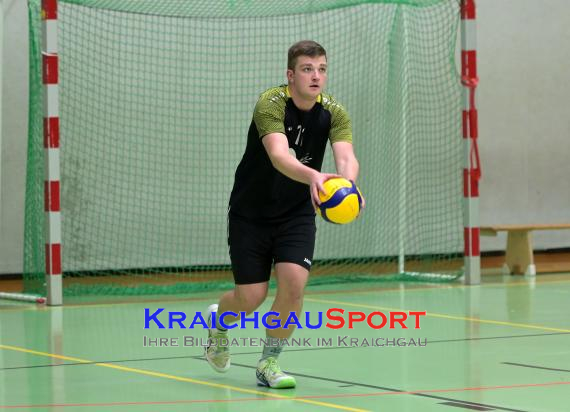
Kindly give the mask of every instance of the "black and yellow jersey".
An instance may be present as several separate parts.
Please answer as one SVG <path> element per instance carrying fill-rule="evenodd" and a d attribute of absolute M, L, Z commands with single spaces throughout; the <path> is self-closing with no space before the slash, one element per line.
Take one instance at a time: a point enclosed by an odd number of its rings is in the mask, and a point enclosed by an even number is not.
<path fill-rule="evenodd" d="M 230 214 L 252 220 L 271 221 L 284 220 L 291 216 L 304 215 L 314 215 L 314 210 L 311 203 L 308 185 L 290 179 L 274 168 L 262 143 L 263 137 L 271 133 L 279 132 L 286 135 L 289 145 L 289 152 L 305 165 L 319 171 L 321 169 L 327 142 L 334 143 L 340 141 L 352 142 L 351 122 L 348 113 L 332 96 L 322 93 L 318 98 L 316 103 L 310 111 L 302 111 L 295 106 L 286 85 L 266 90 L 260 97 L 255 107 L 251 124 L 249 130 L 245 152 L 235 174 L 235 180 L 230 199 Z"/>

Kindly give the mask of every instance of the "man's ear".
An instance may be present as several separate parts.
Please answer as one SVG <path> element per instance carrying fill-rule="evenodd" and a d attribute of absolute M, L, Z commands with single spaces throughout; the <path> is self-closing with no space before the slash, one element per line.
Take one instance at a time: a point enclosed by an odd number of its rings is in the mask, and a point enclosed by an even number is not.
<path fill-rule="evenodd" d="M 295 71 L 291 69 L 287 69 L 286 76 L 287 74 L 287 79 L 289 82 L 293 80 L 294 72 Z"/>

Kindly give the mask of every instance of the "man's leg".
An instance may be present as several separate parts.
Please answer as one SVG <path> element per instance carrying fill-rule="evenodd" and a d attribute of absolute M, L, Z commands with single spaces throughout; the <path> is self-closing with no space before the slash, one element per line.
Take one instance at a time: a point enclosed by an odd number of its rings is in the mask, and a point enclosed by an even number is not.
<path fill-rule="evenodd" d="M 234 289 L 228 292 L 224 293 L 220 299 L 218 310 L 220 314 L 226 312 L 233 312 L 238 313 L 243 311 L 249 314 L 251 313 L 261 305 L 267 296 L 268 286 L 268 281 L 259 283 L 240 285 L 236 285 Z M 224 322 L 229 325 L 236 322 L 239 318 L 239 317 L 226 316 Z"/>
<path fill-rule="evenodd" d="M 251 313 L 263 302 L 267 294 L 268 282 L 270 277 L 272 261 L 271 251 L 272 245 L 271 236 L 272 226 L 256 224 L 230 216 L 228 220 L 228 243 L 233 275 L 236 285 L 234 289 L 223 294 L 218 304 L 210 305 L 207 312 L 216 312 L 220 315 L 225 312 L 231 311 L 237 313 L 242 312 Z M 208 329 L 208 336 L 214 344 L 209 345 L 205 351 L 205 356 L 212 368 L 219 372 L 226 372 L 230 366 L 230 357 L 228 345 L 222 346 L 218 344 L 227 341 L 228 331 L 224 329 L 220 322 L 216 322 L 216 327 Z M 227 325 L 234 323 L 239 317 L 226 316 L 223 322 Z"/>
<path fill-rule="evenodd" d="M 282 326 L 289 316 L 290 312 L 295 312 L 298 318 L 303 305 L 304 290 L 309 277 L 309 272 L 306 268 L 294 263 L 282 262 L 275 265 L 275 274 L 277 282 L 277 287 L 276 296 L 272 306 L 271 310 L 280 313 L 279 320 L 280 318 Z M 267 329 L 267 336 L 280 339 L 289 338 L 295 330 L 294 325 L 287 328 Z"/>
<path fill-rule="evenodd" d="M 234 312 L 238 314 L 238 317 L 226 316 L 224 319 L 224 325 L 230 325 L 236 322 L 239 318 L 239 313 L 243 311 L 248 314 L 252 312 L 263 303 L 267 294 L 268 286 L 268 282 L 261 282 L 252 284 L 238 285 L 231 291 L 224 293 L 220 299 L 219 304 L 209 305 L 208 312 L 217 312 L 215 328 L 211 326 L 211 315 L 208 316 L 208 325 L 209 327 L 208 336 L 210 343 L 205 350 L 205 357 L 212 368 L 218 372 L 226 372 L 231 365 L 229 348 L 227 344 L 228 340 L 228 330 L 223 327 L 219 320 L 219 315 L 225 312 Z"/>
<path fill-rule="evenodd" d="M 284 325 L 291 312 L 295 312 L 298 319 L 303 305 L 304 289 L 309 277 L 309 271 L 304 267 L 294 263 L 284 262 L 275 264 L 275 273 L 277 280 L 277 291 L 275 299 L 272 306 L 271 311 L 279 313 L 280 324 Z M 279 367 L 277 360 L 283 348 L 284 340 L 290 338 L 294 331 L 295 327 L 291 325 L 287 328 L 267 329 L 266 334 L 271 343 L 265 347 L 258 365 L 257 374 L 258 384 L 275 388 L 291 388 L 297 385 L 294 377 L 284 374 Z"/>

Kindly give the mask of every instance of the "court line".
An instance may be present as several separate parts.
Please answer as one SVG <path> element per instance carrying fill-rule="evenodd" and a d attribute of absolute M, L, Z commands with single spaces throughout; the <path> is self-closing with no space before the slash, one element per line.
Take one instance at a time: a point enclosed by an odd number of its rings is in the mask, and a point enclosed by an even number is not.
<path fill-rule="evenodd" d="M 570 372 L 570 370 L 566 369 L 562 369 L 545 367 L 532 365 L 518 363 L 508 362 L 502 362 L 502 364 L 524 367 L 529 368 L 546 370 L 555 371 L 566 372 Z"/>
<path fill-rule="evenodd" d="M 0 349 L 12 350 L 27 353 L 53 358 L 77 362 L 79 364 L 93 364 L 97 366 L 106 367 L 128 372 L 132 372 L 155 377 L 160 377 L 180 381 L 200 384 L 214 387 L 234 390 L 239 392 L 250 393 L 264 396 L 278 400 L 293 400 L 304 403 L 311 403 L 320 406 L 325 406 L 343 410 L 358 411 L 362 411 L 362 409 L 349 408 L 334 404 L 312 401 L 309 399 L 328 398 L 339 398 L 373 396 L 401 394 L 406 394 L 419 396 L 441 400 L 460 402 L 465 404 L 489 407 L 505 411 L 520 412 L 519 410 L 498 406 L 454 399 L 429 394 L 431 393 L 446 392 L 477 391 L 495 389 L 506 389 L 524 387 L 531 387 L 561 385 L 565 385 L 570 384 L 570 382 L 554 382 L 538 384 L 526 384 L 483 387 L 458 388 L 425 390 L 407 391 L 356 382 L 346 381 L 309 375 L 298 373 L 292 373 L 295 375 L 314 379 L 384 390 L 386 392 L 380 392 L 364 394 L 325 395 L 296 397 L 292 398 L 273 394 L 204 381 L 156 372 L 91 361 L 73 357 L 42 352 L 6 345 L 0 345 Z M 234 363 L 234 366 L 238 366 L 253 369 L 256 367 L 248 365 Z M 199 360 L 206 361 L 202 358 L 194 358 Z"/>
<path fill-rule="evenodd" d="M 509 339 L 533 337 L 555 336 L 566 335 L 570 334 L 566 332 L 558 332 L 556 333 L 530 334 L 524 335 L 497 336 L 491 337 L 465 338 L 457 339 L 435 340 L 427 340 L 427 344 L 446 343 L 454 342 L 477 341 L 484 340 L 505 339 Z M 287 353 L 291 352 L 306 351 L 322 350 L 345 349 L 351 349 L 368 348 L 366 347 L 338 346 L 336 347 L 320 347 L 313 349 L 305 349 L 307 348 L 295 349 L 287 348 Z M 259 350 L 255 352 L 243 352 L 233 353 L 232 351 L 232 356 L 241 355 L 245 355 L 258 354 Z M 51 366 L 50 364 L 45 366 Z M 197 356 L 192 356 L 195 358 Z"/>
<path fill-rule="evenodd" d="M 515 389 L 533 387 L 543 387 L 565 385 L 570 384 L 570 382 L 564 381 L 558 382 L 551 382 L 528 384 L 502 385 L 477 387 L 452 388 L 409 391 L 401 391 L 393 390 L 381 392 L 350 394 L 328 395 L 309 395 L 296 397 L 287 399 L 294 400 L 306 400 L 311 399 L 334 398 L 371 397 L 391 395 L 414 395 L 432 397 L 437 399 L 455 402 L 466 406 L 473 405 L 510 411 L 519 411 L 519 410 L 467 401 L 451 399 L 426 395 L 432 393 L 459 392 L 480 391 L 506 389 Z M 17 405 L 0 405 L 0 409 L 33 408 L 45 407 L 100 406 L 152 405 L 180 404 L 201 403 L 229 403 L 247 401 L 273 401 L 281 399 L 269 398 L 264 398 L 217 399 L 195 400 L 159 401 L 135 402 L 113 402 L 91 403 L 55 404 Z M 359 383 L 354 386 L 362 386 Z"/>
<path fill-rule="evenodd" d="M 396 389 L 388 387 L 336 379 L 298 373 L 293 371 L 289 371 L 292 375 L 330 382 L 345 384 L 349 384 L 355 386 L 384 390 L 386 392 L 374 392 L 367 394 L 354 394 L 328 395 L 327 397 L 333 398 L 350 397 L 363 397 L 370 396 L 393 395 L 399 394 L 402 395 L 411 395 L 446 401 L 452 401 L 472 405 L 483 406 L 511 412 L 523 412 L 523 411 L 500 406 L 475 402 L 460 400 L 431 394 L 431 393 L 448 392 L 454 392 L 471 391 L 487 389 L 503 389 L 510 388 L 510 386 L 492 387 L 482 387 L 450 389 L 440 389 L 424 390 L 408 391 Z M 563 384 L 570 384 L 570 382 L 555 382 L 544 384 L 527 384 L 527 386 L 549 386 Z M 253 366 L 236 363 L 231 365 L 252 369 Z M 308 396 L 305 398 L 318 398 L 320 395 Z"/>
<path fill-rule="evenodd" d="M 153 299 L 132 301 L 101 303 L 90 303 L 66 304 L 57 308 L 69 309 L 116 306 L 121 305 L 143 305 L 151 303 L 185 302 L 190 301 L 210 301 L 218 299 L 218 295 L 211 297 L 191 297 L 164 299 Z M 446 290 L 471 288 L 475 285 L 453 284 L 428 284 L 424 286 L 403 289 L 404 293 L 438 290 Z M 358 294 L 398 292 L 402 292 L 402 288 L 390 288 L 376 287 L 378 288 L 359 289 L 347 291 L 352 294 Z M 27 311 L 46 311 L 53 308 L 43 305 L 33 306 L 27 305 L 21 307 L 12 307 L 4 309 L 0 309 L 0 312 Z M 522 280 L 506 283 L 496 282 L 477 285 L 475 287 L 508 287 L 529 286 L 529 282 Z M 316 291 L 306 290 L 305 297 L 315 295 L 346 294 L 347 290 Z M 560 280 L 548 281 L 544 280 L 538 281 L 533 285 L 562 284 L 570 283 L 570 280 Z M 219 290 L 220 295 L 225 291 Z M 274 294 L 267 297 L 274 297 Z"/>
<path fill-rule="evenodd" d="M 367 410 L 362 409 L 347 407 L 326 402 L 314 401 L 289 397 L 272 393 L 242 388 L 230 385 L 221 384 L 163 373 L 106 363 L 95 363 L 89 360 L 68 356 L 32 350 L 20 347 L 0 344 L 0 349 L 9 350 L 46 357 L 82 363 L 92 363 L 96 366 L 109 368 L 125 372 L 130 372 L 153 377 L 162 378 L 217 388 L 234 390 L 238 392 L 263 396 L 283 400 L 292 400 L 313 405 L 343 410 L 357 412 L 363 412 Z"/>
<path fill-rule="evenodd" d="M 124 302 L 96 303 L 93 304 L 89 303 L 66 305 L 63 307 L 72 308 L 79 308 L 87 306 L 91 307 L 96 306 L 109 306 L 131 304 L 140 304 L 170 302 L 201 301 L 208 301 L 215 300 L 219 297 L 218 296 L 202 297 L 174 298 L 166 300 L 160 299 L 154 299 Z M 401 287 L 393 287 L 389 288 L 383 287 L 349 290 L 312 291 L 308 288 L 305 292 L 305 296 L 312 295 L 346 294 L 347 293 L 362 294 L 375 293 L 402 292 Z M 460 289 L 471 288 L 475 285 L 456 284 L 430 284 L 432 283 L 420 284 L 415 283 L 413 287 L 405 288 L 403 292 L 418 292 L 423 291 Z M 478 287 L 512 287 L 529 286 L 529 282 L 523 279 L 519 281 L 514 281 L 509 283 L 497 282 L 476 285 Z M 570 283 L 570 280 L 556 280 L 552 281 L 542 280 L 540 281 L 536 280 L 534 286 L 550 284 L 563 284 Z M 267 296 L 274 297 L 274 293 Z M 220 294 L 226 291 L 219 290 Z"/>
<path fill-rule="evenodd" d="M 87 363 L 72 363 L 35 365 L 0 368 L 0 371 L 13 370 L 29 369 L 51 367 L 86 365 L 101 363 L 122 363 L 148 361 L 170 360 L 181 359 L 199 359 L 203 356 L 187 355 L 182 356 L 159 357 L 149 358 L 125 359 L 114 360 L 94 361 Z M 427 344 L 458 342 L 503 339 L 508 339 L 551 336 L 569 335 L 570 333 L 559 332 L 557 333 L 549 333 L 535 334 L 500 336 L 456 339 L 436 340 L 429 340 Z M 335 346 L 337 347 L 321 347 L 309 349 L 307 348 L 294 349 L 288 348 L 286 352 L 312 351 L 329 350 L 346 349 L 350 349 L 354 350 L 367 347 Z M 252 352 L 232 352 L 232 356 L 259 354 L 259 350 Z M 512 363 L 505 362 L 507 365 Z M 523 365 L 521 364 L 512 364 L 515 365 Z"/>
<path fill-rule="evenodd" d="M 544 387 L 566 385 L 570 385 L 570 381 L 556 381 L 554 382 L 524 384 L 504 385 L 489 386 L 456 388 L 436 389 L 425 390 L 403 391 L 394 391 L 358 394 L 332 395 L 310 396 L 305 396 L 302 398 L 310 398 L 329 397 L 333 398 L 348 397 L 363 397 L 374 396 L 397 395 L 419 395 L 433 393 L 456 392 L 484 391 L 489 390 L 526 388 L 531 387 Z M 482 405 L 490 407 L 501 408 L 495 406 L 460 400 L 452 400 L 461 403 Z M 354 384 L 357 386 L 362 386 L 359 384 Z"/>
<path fill-rule="evenodd" d="M 349 290 L 314 291 L 307 290 L 305 295 L 344 294 L 351 293 L 358 294 L 362 294 L 380 292 L 406 292 L 404 293 L 414 292 L 441 290 L 462 289 L 477 287 L 487 288 L 488 287 L 512 287 L 529 286 L 529 282 L 525 280 L 521 280 L 519 281 L 512 281 L 508 283 L 499 282 L 495 282 L 476 285 L 454 284 L 453 283 L 449 284 L 444 283 L 440 284 L 432 284 L 428 283 L 421 286 L 411 287 L 403 289 L 399 287 L 383 288 L 383 287 Z M 544 280 L 542 281 L 535 281 L 534 286 L 550 284 L 565 284 L 570 283 L 570 280 L 558 280 L 548 281 Z M 411 283 L 406 283 L 404 280 L 403 284 L 412 285 Z"/>
<path fill-rule="evenodd" d="M 477 323 L 490 324 L 528 329 L 541 330 L 555 332 L 570 333 L 570 329 L 555 328 L 541 325 L 536 325 L 510 322 L 468 317 L 442 314 L 430 312 L 427 312 L 426 316 L 430 317 L 446 319 L 467 321 Z M 404 308 L 391 308 L 372 305 L 353 303 L 349 302 L 311 298 L 305 297 L 304 300 L 309 302 L 331 304 L 343 306 L 347 306 L 386 311 L 397 311 L 408 310 Z"/>
<path fill-rule="evenodd" d="M 444 405 L 449 406 L 466 409 L 480 411 L 493 411 L 496 409 L 491 408 L 472 405 L 469 405 L 457 402 L 441 402 L 440 405 Z"/>
<path fill-rule="evenodd" d="M 71 407 L 90 407 L 113 406 L 125 406 L 166 405 L 186 404 L 203 403 L 230 403 L 256 401 L 279 401 L 282 399 L 278 399 L 265 397 L 266 398 L 250 398 L 228 399 L 217 399 L 195 400 L 162 401 L 151 401 L 114 402 L 90 403 L 49 404 L 19 405 L 0 405 L 0 409 L 14 409 L 37 408 Z M 299 397 L 296 399 L 300 399 L 303 397 Z M 293 400 L 293 398 L 289 398 L 288 399 Z"/>

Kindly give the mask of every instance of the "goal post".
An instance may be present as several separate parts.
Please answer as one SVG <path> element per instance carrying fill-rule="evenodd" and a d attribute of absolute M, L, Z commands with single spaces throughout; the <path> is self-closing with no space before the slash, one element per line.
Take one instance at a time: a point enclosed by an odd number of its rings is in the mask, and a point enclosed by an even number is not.
<path fill-rule="evenodd" d="M 476 108 L 464 105 L 473 101 L 472 71 L 458 73 L 455 60 L 457 34 L 469 0 L 439 0 L 333 1 L 289 3 L 273 0 L 225 1 L 30 0 L 30 102 L 26 200 L 24 277 L 26 292 L 47 295 L 49 305 L 61 304 L 63 295 L 168 294 L 233 286 L 226 240 L 226 209 L 236 167 L 242 155 L 254 104 L 261 91 L 284 82 L 288 46 L 301 39 L 315 39 L 327 49 L 330 70 L 327 90 L 346 107 L 352 118 L 355 150 L 361 166 L 359 184 L 368 204 L 362 216 L 351 225 L 337 226 L 318 221 L 317 243 L 311 280 L 312 284 L 351 281 L 453 281 L 468 273 L 472 283 L 477 283 L 478 261 L 466 244 L 475 245 L 475 203 L 466 201 L 464 180 L 474 175 L 464 153 L 471 155 L 476 137 L 465 138 L 462 119 Z M 335 166 L 329 149 L 322 171 L 333 171 Z M 57 26 L 48 21 L 50 6 L 56 6 Z"/>
<path fill-rule="evenodd" d="M 463 279 L 465 284 L 476 285 L 480 283 L 480 233 L 479 210 L 479 180 L 481 176 L 481 169 L 477 145 L 478 131 L 478 121 L 475 92 L 478 83 L 477 68 L 476 23 L 476 9 L 475 0 L 462 0 L 461 5 L 461 79 L 464 87 L 462 101 L 463 107 L 462 124 L 464 148 L 463 194 L 464 198 L 464 270 L 465 274 Z"/>

